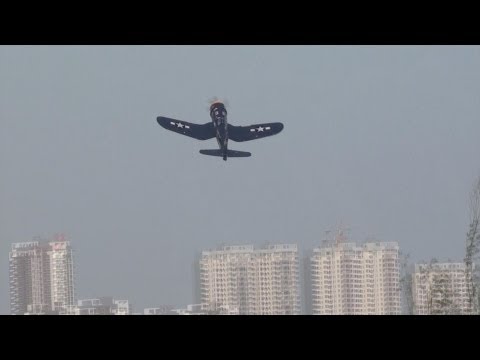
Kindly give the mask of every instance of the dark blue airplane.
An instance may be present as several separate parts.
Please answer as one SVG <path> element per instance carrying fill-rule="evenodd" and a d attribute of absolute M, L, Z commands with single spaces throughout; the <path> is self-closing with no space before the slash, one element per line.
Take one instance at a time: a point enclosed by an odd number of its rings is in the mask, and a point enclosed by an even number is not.
<path fill-rule="evenodd" d="M 222 156 L 224 161 L 229 157 L 250 157 L 251 153 L 242 151 L 228 150 L 228 139 L 237 142 L 249 141 L 277 134 L 283 130 L 283 124 L 278 122 L 261 124 L 246 126 L 234 126 L 227 123 L 227 111 L 225 105 L 221 102 L 217 101 L 210 105 L 210 114 L 212 121 L 201 125 L 165 117 L 157 117 L 158 123 L 163 127 L 169 130 L 200 140 L 207 140 L 216 137 L 220 149 L 208 150 L 200 150 L 200 154 L 215 156 Z"/>

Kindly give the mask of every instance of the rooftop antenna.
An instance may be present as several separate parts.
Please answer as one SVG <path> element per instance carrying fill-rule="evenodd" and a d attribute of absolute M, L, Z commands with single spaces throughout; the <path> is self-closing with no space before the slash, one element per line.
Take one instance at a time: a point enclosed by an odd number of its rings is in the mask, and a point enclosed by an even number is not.
<path fill-rule="evenodd" d="M 325 236 L 323 240 L 321 241 L 322 247 L 325 247 L 329 245 L 330 244 L 331 244 L 330 236 L 331 230 L 327 230 L 323 233 L 325 233 Z"/>
<path fill-rule="evenodd" d="M 378 239 L 376 235 L 374 234 L 369 234 L 366 238 L 364 242 L 365 243 L 373 242 L 374 243 L 378 242 Z"/>
<path fill-rule="evenodd" d="M 54 237 L 54 241 L 59 242 L 64 242 L 66 241 L 66 237 L 64 233 L 55 233 Z"/>
<path fill-rule="evenodd" d="M 337 233 L 335 236 L 335 244 L 338 245 L 341 243 L 345 243 L 348 239 L 346 232 L 348 232 L 352 229 L 349 227 L 345 227 L 342 221 L 337 228 Z"/>

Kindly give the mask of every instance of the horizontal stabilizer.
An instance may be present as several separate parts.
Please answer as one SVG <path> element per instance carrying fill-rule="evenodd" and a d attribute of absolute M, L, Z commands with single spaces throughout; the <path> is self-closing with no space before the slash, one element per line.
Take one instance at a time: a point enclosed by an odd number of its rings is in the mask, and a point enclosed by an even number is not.
<path fill-rule="evenodd" d="M 216 156 L 223 156 L 223 152 L 222 151 L 218 149 L 213 149 L 215 150 L 200 150 L 200 153 L 205 155 Z"/>
<path fill-rule="evenodd" d="M 250 157 L 252 153 L 247 152 L 231 150 L 227 150 L 227 157 Z M 206 155 L 223 157 L 224 155 L 222 150 L 218 149 L 213 149 L 215 150 L 200 150 L 200 153 Z"/>
<path fill-rule="evenodd" d="M 233 150 L 228 150 L 227 152 L 227 156 L 230 157 L 250 157 L 251 155 L 251 153 L 250 152 L 246 152 Z"/>

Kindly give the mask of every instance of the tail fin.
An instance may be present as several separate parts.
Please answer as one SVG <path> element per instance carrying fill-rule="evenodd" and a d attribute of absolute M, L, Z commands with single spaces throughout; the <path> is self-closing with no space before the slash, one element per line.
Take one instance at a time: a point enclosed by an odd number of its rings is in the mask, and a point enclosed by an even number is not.
<path fill-rule="evenodd" d="M 252 153 L 247 152 L 231 150 L 227 150 L 226 156 L 229 157 L 250 157 Z M 223 157 L 224 155 L 223 151 L 219 149 L 216 149 L 212 150 L 200 150 L 200 153 L 206 155 Z"/>

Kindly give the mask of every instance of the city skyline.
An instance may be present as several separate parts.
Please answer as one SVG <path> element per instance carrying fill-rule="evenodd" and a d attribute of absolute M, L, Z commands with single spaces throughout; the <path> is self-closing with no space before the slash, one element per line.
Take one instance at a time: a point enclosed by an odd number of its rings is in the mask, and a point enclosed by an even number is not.
<path fill-rule="evenodd" d="M 12 315 L 191 315 L 380 315 L 471 314 L 472 306 L 468 302 L 466 280 L 465 263 L 446 262 L 440 263 L 434 259 L 428 264 L 403 262 L 398 244 L 394 242 L 352 242 L 345 234 L 345 229 L 339 229 L 336 235 L 310 251 L 310 255 L 300 261 L 297 244 L 271 244 L 256 248 L 252 245 L 225 245 L 203 251 L 194 265 L 197 273 L 193 281 L 197 291 L 183 309 L 181 305 L 152 304 L 138 312 L 130 300 L 121 300 L 113 296 L 105 296 L 79 299 L 74 290 L 74 280 L 79 276 L 74 272 L 73 259 L 73 247 L 63 234 L 57 234 L 50 239 L 12 244 L 10 255 L 10 310 Z M 406 304 L 412 300 L 411 308 Z"/>
<path fill-rule="evenodd" d="M 35 236 L 47 237 L 56 232 L 64 232 L 75 245 L 77 267 L 82 270 L 77 292 L 88 299 L 105 293 L 130 299 L 140 308 L 164 304 L 187 305 L 192 295 L 192 270 L 195 254 L 219 244 L 297 243 L 300 254 L 319 245 L 326 231 L 343 221 L 351 228 L 351 238 L 361 242 L 370 238 L 397 243 L 404 253 L 410 253 L 412 263 L 433 259 L 463 261 L 469 221 L 468 195 L 479 172 L 480 94 L 480 46 L 0 46 L 0 254 L 0 313 L 9 314 L 8 259 L 11 243 L 29 241 Z M 230 121 L 240 126 L 268 122 L 282 122 L 286 128 L 276 136 L 235 148 L 252 152 L 252 158 L 232 159 L 225 163 L 197 154 L 207 143 L 198 143 L 161 131 L 156 116 L 166 116 L 196 123 L 208 120 L 208 100 L 215 96 L 226 101 Z"/>

